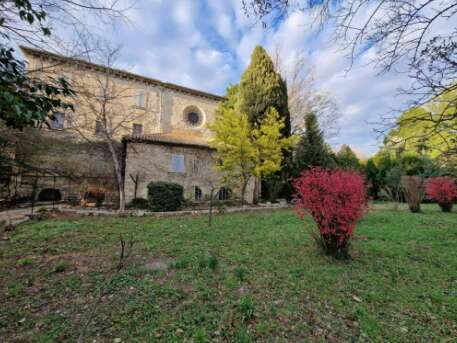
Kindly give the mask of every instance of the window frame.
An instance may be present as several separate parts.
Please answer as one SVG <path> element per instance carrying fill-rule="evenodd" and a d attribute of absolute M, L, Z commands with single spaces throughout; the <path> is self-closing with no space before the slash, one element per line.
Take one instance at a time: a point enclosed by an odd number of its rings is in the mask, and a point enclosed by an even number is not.
<path fill-rule="evenodd" d="M 66 116 L 64 112 L 62 112 L 58 111 L 58 112 L 53 113 L 53 119 L 51 119 L 50 126 L 52 130 L 63 130 L 65 127 L 65 122 Z M 57 120 L 57 121 L 55 120 L 57 115 L 61 115 L 62 120 L 61 121 Z M 58 124 L 60 125 L 55 125 Z"/>
<path fill-rule="evenodd" d="M 225 201 L 230 200 L 230 199 L 232 195 L 232 191 L 229 187 L 223 186 L 224 187 L 220 187 L 220 188 L 218 191 L 217 196 L 218 200 L 223 201 Z M 225 196 L 222 196 L 223 195 Z"/>
<path fill-rule="evenodd" d="M 132 126 L 132 135 L 135 136 L 139 136 L 143 134 L 143 125 L 138 123 L 133 123 Z M 139 127 L 139 132 L 140 133 L 136 132 L 136 128 L 138 129 Z"/>
<path fill-rule="evenodd" d="M 95 135 L 99 136 L 100 135 L 103 133 L 103 125 L 101 121 L 100 120 L 96 120 L 95 123 Z"/>
<path fill-rule="evenodd" d="M 204 123 L 204 112 L 198 107 L 194 105 L 190 105 L 192 106 L 187 106 L 183 111 L 183 121 L 188 128 L 193 129 L 197 129 L 201 128 Z M 198 120 L 194 121 L 190 120 L 191 115 L 195 115 Z"/>
<path fill-rule="evenodd" d="M 194 200 L 197 201 L 202 201 L 203 199 L 203 192 L 201 188 L 197 186 L 194 186 Z"/>
<path fill-rule="evenodd" d="M 183 154 L 171 154 L 170 159 L 170 169 L 169 169 L 171 173 L 186 174 L 185 157 Z"/>
<path fill-rule="evenodd" d="M 146 108 L 146 91 L 144 90 L 139 90 L 136 95 L 136 107 L 144 109 Z"/>

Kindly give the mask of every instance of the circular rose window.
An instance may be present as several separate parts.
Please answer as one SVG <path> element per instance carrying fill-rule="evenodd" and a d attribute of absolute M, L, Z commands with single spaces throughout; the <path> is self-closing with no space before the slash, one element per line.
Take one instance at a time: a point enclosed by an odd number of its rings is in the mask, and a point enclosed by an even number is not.
<path fill-rule="evenodd" d="M 195 111 L 190 111 L 189 113 L 188 111 L 186 118 L 188 123 L 192 126 L 197 126 L 200 122 L 200 114 Z"/>

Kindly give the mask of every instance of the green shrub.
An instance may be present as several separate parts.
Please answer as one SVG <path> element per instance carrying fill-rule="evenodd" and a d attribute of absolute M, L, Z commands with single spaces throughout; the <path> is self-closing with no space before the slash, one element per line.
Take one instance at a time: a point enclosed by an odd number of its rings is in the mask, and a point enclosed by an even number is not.
<path fill-rule="evenodd" d="M 167 182 L 152 182 L 148 184 L 148 196 L 149 208 L 153 211 L 159 212 L 166 211 L 176 211 L 181 207 L 184 200 L 183 195 L 183 187 L 179 184 Z"/>
<path fill-rule="evenodd" d="M 140 209 L 140 210 L 149 208 L 149 203 L 147 199 L 141 198 L 135 198 L 130 201 L 130 203 L 126 206 L 130 209 Z"/>

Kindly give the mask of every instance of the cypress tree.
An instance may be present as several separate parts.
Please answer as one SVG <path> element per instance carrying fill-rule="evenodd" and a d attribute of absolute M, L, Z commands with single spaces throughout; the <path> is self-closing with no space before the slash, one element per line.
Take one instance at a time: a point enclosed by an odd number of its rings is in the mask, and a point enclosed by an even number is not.
<path fill-rule="evenodd" d="M 314 113 L 310 113 L 305 116 L 305 132 L 301 137 L 294 154 L 294 162 L 297 175 L 304 169 L 313 168 L 311 167 L 319 166 L 323 168 L 333 168 L 335 164 L 330 148 L 325 142 L 322 130 L 320 129 L 316 115 Z"/>
<path fill-rule="evenodd" d="M 285 81 L 281 77 L 281 76 L 275 69 L 273 62 L 268 54 L 263 47 L 257 46 L 254 50 L 251 56 L 251 63 L 242 75 L 239 87 L 239 101 L 240 111 L 247 114 L 250 122 L 254 125 L 258 125 L 264 117 L 270 107 L 274 107 L 279 114 L 280 118 L 284 118 L 285 126 L 282 131 L 284 136 L 289 136 L 291 131 L 290 116 L 288 109 L 287 88 Z"/>

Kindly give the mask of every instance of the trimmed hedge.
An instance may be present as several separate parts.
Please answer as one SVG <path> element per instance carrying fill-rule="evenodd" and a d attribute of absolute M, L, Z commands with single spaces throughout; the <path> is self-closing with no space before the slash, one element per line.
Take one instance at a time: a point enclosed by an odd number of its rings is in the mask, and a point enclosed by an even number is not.
<path fill-rule="evenodd" d="M 159 182 L 150 182 L 148 185 L 148 198 L 149 206 L 151 210 L 157 212 L 174 211 L 178 210 L 181 206 L 184 200 L 183 193 L 183 187 L 180 185 L 175 183 L 158 181 Z"/>

